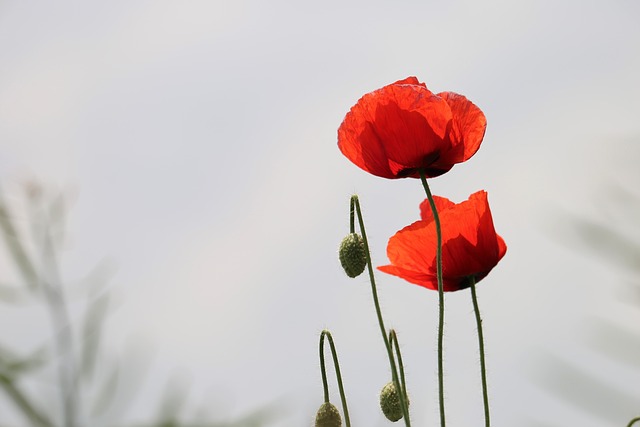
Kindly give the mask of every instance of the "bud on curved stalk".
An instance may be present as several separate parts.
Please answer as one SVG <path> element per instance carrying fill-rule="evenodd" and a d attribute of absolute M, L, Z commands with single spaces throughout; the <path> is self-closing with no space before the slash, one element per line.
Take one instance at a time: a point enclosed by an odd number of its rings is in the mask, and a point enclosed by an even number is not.
<path fill-rule="evenodd" d="M 342 405 L 342 409 L 344 414 L 346 427 L 351 427 L 345 394 L 335 345 L 331 333 L 327 330 L 323 330 L 320 336 L 319 350 L 320 364 L 324 395 L 324 401 L 317 413 L 315 423 L 315 427 L 340 427 L 342 423 L 341 417 L 338 410 L 329 400 L 329 392 L 326 371 L 324 356 L 324 348 L 325 338 L 329 343 L 331 351 Z"/>
<path fill-rule="evenodd" d="M 339 258 L 342 266 L 348 276 L 354 278 L 361 274 L 364 270 L 367 264 L 367 260 L 363 238 L 359 234 L 351 233 L 343 239 L 340 245 L 339 252 Z"/>
<path fill-rule="evenodd" d="M 342 421 L 340 414 L 336 406 L 328 402 L 326 402 L 321 405 L 316 415 L 315 422 L 315 427 L 341 427 Z"/>
<path fill-rule="evenodd" d="M 396 389 L 395 384 L 391 381 L 384 386 L 380 394 L 380 406 L 386 418 L 393 422 L 396 422 L 403 418 L 403 412 L 399 394 Z M 409 401 L 408 396 L 405 396 L 408 407 L 409 405 Z"/>

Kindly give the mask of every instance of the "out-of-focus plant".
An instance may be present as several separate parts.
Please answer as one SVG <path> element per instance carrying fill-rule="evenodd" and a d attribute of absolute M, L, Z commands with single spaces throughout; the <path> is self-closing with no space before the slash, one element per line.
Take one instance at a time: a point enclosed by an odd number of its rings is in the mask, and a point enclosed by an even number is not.
<path fill-rule="evenodd" d="M 637 323 L 619 324 L 604 315 L 593 314 L 584 323 L 585 346 L 581 351 L 593 358 L 601 357 L 602 362 L 595 368 L 585 368 L 552 351 L 539 357 L 539 365 L 544 371 L 535 376 L 543 388 L 574 408 L 611 425 L 632 425 L 640 414 L 640 388 L 629 392 L 634 383 L 627 381 L 626 387 L 601 374 L 604 370 L 616 366 L 640 376 L 640 330 Z M 634 311 L 640 314 L 640 194 L 636 185 L 629 187 L 627 182 L 640 183 L 638 169 L 627 171 L 637 175 L 635 181 L 609 183 L 605 191 L 599 192 L 599 203 L 606 207 L 598 218 L 591 219 L 575 215 L 566 217 L 554 234 L 564 239 L 572 246 L 596 255 L 602 261 L 610 265 L 613 271 L 627 278 L 625 292 L 629 294 L 621 302 L 628 308 L 630 317 Z"/>
<path fill-rule="evenodd" d="M 0 272 L 0 303 L 16 305 L 26 303 L 41 304 L 48 315 L 51 328 L 51 341 L 43 343 L 32 351 L 25 354 L 12 349 L 15 345 L 0 338 L 0 396 L 34 427 L 44 427 L 127 426 L 120 420 L 139 388 L 142 377 L 139 372 L 133 372 L 121 361 L 110 360 L 101 344 L 106 318 L 109 312 L 110 293 L 105 276 L 98 267 L 75 287 L 66 286 L 59 265 L 64 246 L 67 206 L 65 196 L 59 195 L 51 196 L 38 185 L 28 184 L 23 195 L 16 200 L 25 201 L 25 208 L 20 210 L 7 203 L 0 193 L 0 232 L 7 248 L 7 265 L 14 267 L 17 279 L 22 283 L 7 284 L 7 272 Z M 263 426 L 275 419 L 275 410 L 272 406 L 261 409 L 233 422 L 213 422 L 182 414 L 188 395 L 185 389 L 170 382 L 154 421 L 134 427 L 182 427 Z M 35 382 L 54 390 L 59 400 L 54 404 L 44 390 L 35 392 L 29 386 Z M 83 312 L 80 321 L 74 321 L 76 312 Z M 51 380 L 51 370 L 56 373 Z"/>

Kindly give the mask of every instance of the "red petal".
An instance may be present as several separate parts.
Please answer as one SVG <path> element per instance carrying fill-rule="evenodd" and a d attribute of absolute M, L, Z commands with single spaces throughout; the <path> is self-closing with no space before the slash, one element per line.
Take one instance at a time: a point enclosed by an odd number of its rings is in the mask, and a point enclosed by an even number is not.
<path fill-rule="evenodd" d="M 423 221 L 417 221 L 399 231 L 393 236 L 389 240 L 387 248 L 387 255 L 392 264 L 398 267 L 412 271 L 435 274 L 435 268 L 431 268 L 435 254 L 435 239 L 431 243 L 432 236 L 427 223 Z"/>
<path fill-rule="evenodd" d="M 394 275 L 410 282 L 433 290 L 438 290 L 437 277 L 434 275 L 427 274 L 420 272 L 413 271 L 405 269 L 392 265 L 378 266 L 377 269 L 388 274 Z"/>
<path fill-rule="evenodd" d="M 468 200 L 456 205 L 446 198 L 434 197 L 442 227 L 442 254 L 444 291 L 453 291 L 469 287 L 469 276 L 474 276 L 477 282 L 484 278 L 506 253 L 506 245 L 501 237 L 496 235 L 485 191 L 480 191 L 471 195 Z M 404 228 L 390 238 L 387 249 L 387 253 L 392 265 L 380 267 L 380 270 L 403 278 L 410 282 L 432 289 L 437 289 L 436 276 L 436 255 L 437 235 L 427 200 L 420 205 L 424 219 Z"/>
<path fill-rule="evenodd" d="M 429 222 L 433 220 L 433 213 L 428 199 L 425 199 L 420 205 L 421 220 Z M 438 213 L 455 205 L 455 203 L 446 198 L 437 196 L 433 196 L 434 202 Z"/>
<path fill-rule="evenodd" d="M 343 154 L 359 167 L 375 175 L 387 178 L 398 178 L 410 175 L 415 175 L 418 168 L 427 167 L 444 152 L 450 149 L 450 142 L 445 138 L 451 118 L 450 108 L 442 98 L 434 95 L 422 84 L 404 84 L 418 80 L 414 78 L 407 78 L 400 84 L 391 84 L 364 96 L 351 109 L 338 130 L 338 145 Z"/>
<path fill-rule="evenodd" d="M 419 82 L 419 81 L 415 76 L 411 76 L 404 79 L 394 82 L 393 85 L 397 85 L 406 84 L 422 86 L 422 87 L 426 88 L 426 84 Z"/>
<path fill-rule="evenodd" d="M 481 110 L 464 96 L 451 92 L 442 92 L 437 95 L 441 97 L 447 102 L 451 110 L 453 118 L 449 136 L 453 150 L 446 154 L 446 158 L 440 159 L 445 163 L 459 163 L 467 160 L 474 155 L 479 148 L 485 134 L 487 122 L 486 118 Z"/>
<path fill-rule="evenodd" d="M 392 265 L 378 266 L 377 268 L 381 271 L 401 278 L 407 281 L 432 290 L 438 290 L 437 276 L 434 273 L 433 275 L 404 269 Z M 462 289 L 462 283 L 458 281 L 443 279 L 443 290 L 446 292 L 456 291 Z"/>
<path fill-rule="evenodd" d="M 443 224 L 443 275 L 448 278 L 460 278 L 475 275 L 477 281 L 481 280 L 498 262 L 501 258 L 498 237 L 495 231 L 487 199 L 487 194 L 483 190 L 471 195 L 469 199 L 444 212 L 441 220 Z M 503 249 L 506 253 L 506 244 Z"/>

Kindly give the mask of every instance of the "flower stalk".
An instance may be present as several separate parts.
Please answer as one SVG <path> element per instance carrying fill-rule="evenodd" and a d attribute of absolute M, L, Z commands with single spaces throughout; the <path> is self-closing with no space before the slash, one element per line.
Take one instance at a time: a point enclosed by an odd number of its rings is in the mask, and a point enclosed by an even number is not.
<path fill-rule="evenodd" d="M 469 276 L 472 297 L 478 333 L 480 359 L 483 399 L 485 418 L 485 426 L 490 427 L 489 401 L 488 396 L 486 370 L 485 361 L 484 338 L 483 339 L 482 321 L 479 310 L 478 305 L 476 291 L 475 287 L 476 283 L 475 276 Z"/>
<path fill-rule="evenodd" d="M 358 196 L 353 194 L 350 201 L 350 232 L 353 233 L 355 229 L 355 215 L 357 217 L 364 244 L 368 271 L 376 313 L 380 329 L 387 352 L 394 384 L 397 390 L 404 390 L 404 385 L 401 389 L 397 368 L 390 341 L 387 335 L 379 303 L 373 270 L 368 242 Z M 411 427 L 405 393 L 399 393 L 401 405 L 406 427 Z"/>
<path fill-rule="evenodd" d="M 336 349 L 331 333 L 327 330 L 323 330 L 320 337 L 319 350 L 320 363 L 324 394 L 324 402 L 329 404 L 329 394 L 325 363 L 324 354 L 324 347 L 325 337 L 329 342 L 332 356 L 341 399 L 341 402 L 344 414 L 346 427 L 350 427 L 350 421 L 346 399 Z"/>
<path fill-rule="evenodd" d="M 436 206 L 427 181 L 424 169 L 419 170 L 421 180 L 427 196 L 432 211 L 436 229 L 437 239 L 436 265 L 438 289 L 439 307 L 438 340 L 438 374 L 439 396 L 439 404 L 441 427 L 445 427 L 444 386 L 443 363 L 443 347 L 444 325 L 444 294 L 442 270 L 442 234 L 440 221 Z"/>
<path fill-rule="evenodd" d="M 407 394 L 406 385 L 404 372 L 404 368 L 401 354 L 396 332 L 392 328 L 389 333 L 389 341 L 395 351 L 395 355 L 396 355 L 399 368 L 400 379 L 402 388 L 402 392 L 406 400 Z"/>

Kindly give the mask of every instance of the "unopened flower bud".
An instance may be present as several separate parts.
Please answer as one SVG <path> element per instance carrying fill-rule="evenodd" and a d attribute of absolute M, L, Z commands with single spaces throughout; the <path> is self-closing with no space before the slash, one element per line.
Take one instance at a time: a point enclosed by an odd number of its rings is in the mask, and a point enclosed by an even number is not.
<path fill-rule="evenodd" d="M 315 420 L 315 427 L 340 427 L 342 424 L 341 416 L 336 406 L 328 402 L 324 402 L 321 406 L 318 411 Z"/>
<path fill-rule="evenodd" d="M 354 278 L 361 274 L 364 270 L 367 263 L 364 242 L 361 236 L 355 233 L 351 233 L 346 237 L 344 238 L 340 245 L 339 252 L 339 258 L 342 266 L 349 277 Z"/>
<path fill-rule="evenodd" d="M 403 412 L 399 394 L 396 389 L 394 382 L 388 382 L 383 388 L 380 394 L 380 403 L 382 411 L 386 417 L 388 419 L 393 422 L 399 421 L 403 416 Z M 408 397 L 404 397 L 408 407 L 409 403 Z"/>

